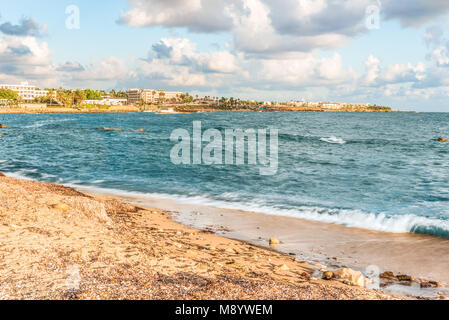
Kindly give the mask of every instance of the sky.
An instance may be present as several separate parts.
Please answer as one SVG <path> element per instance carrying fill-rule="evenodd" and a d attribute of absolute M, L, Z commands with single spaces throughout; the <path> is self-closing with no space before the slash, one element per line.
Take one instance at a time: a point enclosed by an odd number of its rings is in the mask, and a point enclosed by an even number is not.
<path fill-rule="evenodd" d="M 331 101 L 387 105 L 399 110 L 440 111 L 449 112 L 449 0 L 177 0 L 39 0 L 0 1 L 0 83 L 13 84 L 26 81 L 41 88 L 55 87 L 127 90 L 131 88 L 161 89 L 187 92 L 193 95 L 226 97 L 271 101 L 305 100 L 312 101 Z"/>

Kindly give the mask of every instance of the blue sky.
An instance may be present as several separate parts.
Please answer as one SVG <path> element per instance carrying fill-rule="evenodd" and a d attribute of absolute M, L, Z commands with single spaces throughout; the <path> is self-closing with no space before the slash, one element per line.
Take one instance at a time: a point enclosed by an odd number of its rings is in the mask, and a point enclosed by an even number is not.
<path fill-rule="evenodd" d="M 236 97 L 263 100 L 276 100 L 305 99 L 315 101 L 344 101 L 390 105 L 395 108 L 428 111 L 449 111 L 448 97 L 449 93 L 449 59 L 447 35 L 449 6 L 445 1 L 397 0 L 360 0 L 356 1 L 336 0 L 134 0 L 92 1 L 16 0 L 2 3 L 0 11 L 0 82 L 15 82 L 28 81 L 40 87 L 52 87 L 122 89 L 133 87 L 176 90 L 203 95 Z M 76 5 L 80 13 L 80 29 L 72 30 L 66 29 L 66 7 Z M 379 28 L 367 28 L 366 21 L 373 7 L 379 11 Z"/>

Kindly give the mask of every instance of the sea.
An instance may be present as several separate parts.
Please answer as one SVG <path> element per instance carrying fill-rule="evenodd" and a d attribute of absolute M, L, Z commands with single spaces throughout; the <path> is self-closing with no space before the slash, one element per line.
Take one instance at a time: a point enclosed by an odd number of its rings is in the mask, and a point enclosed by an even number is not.
<path fill-rule="evenodd" d="M 177 114 L 132 113 L 74 114 L 0 114 L 0 123 L 8 127 L 0 130 L 0 171 L 12 176 L 128 195 L 146 196 L 229 209 L 246 210 L 276 216 L 284 216 L 393 233 L 417 233 L 449 238 L 449 143 L 439 142 L 438 137 L 449 137 L 449 113 L 346 113 L 282 112 L 276 113 L 234 112 Z M 183 129 L 192 134 L 194 122 L 201 122 L 202 130 L 215 129 L 224 133 L 228 129 L 278 129 L 278 164 L 274 175 L 260 175 L 260 166 L 252 164 L 174 164 L 170 155 L 176 143 L 170 137 L 175 130 Z M 103 130 L 115 127 L 121 131 Z"/>

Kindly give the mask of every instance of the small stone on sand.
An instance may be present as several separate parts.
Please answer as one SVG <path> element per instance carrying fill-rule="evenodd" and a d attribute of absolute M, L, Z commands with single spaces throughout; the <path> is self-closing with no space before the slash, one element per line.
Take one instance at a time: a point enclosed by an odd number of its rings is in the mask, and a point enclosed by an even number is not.
<path fill-rule="evenodd" d="M 327 271 L 323 273 L 323 279 L 327 280 L 331 280 L 333 277 L 334 276 L 332 272 L 328 271 Z"/>
<path fill-rule="evenodd" d="M 66 204 L 62 203 L 57 203 L 59 204 L 55 204 L 51 205 L 52 208 L 58 210 L 65 211 L 69 211 L 71 207 Z"/>

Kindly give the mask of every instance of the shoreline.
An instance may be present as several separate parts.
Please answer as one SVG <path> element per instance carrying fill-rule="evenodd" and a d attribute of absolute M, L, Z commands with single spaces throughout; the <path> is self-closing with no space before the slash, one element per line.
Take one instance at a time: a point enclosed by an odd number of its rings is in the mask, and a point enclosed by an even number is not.
<path fill-rule="evenodd" d="M 173 217 L 174 221 L 196 229 L 213 232 L 221 236 L 283 253 L 315 266 L 316 270 L 323 269 L 332 271 L 342 268 L 348 267 L 366 274 L 374 270 L 380 273 L 402 275 L 416 280 L 403 282 L 381 275 L 380 284 L 382 291 L 406 297 L 439 298 L 442 294 L 449 295 L 448 279 L 449 273 L 446 267 L 449 262 L 449 239 L 428 235 L 408 233 L 394 233 L 344 226 L 336 224 L 236 209 L 229 209 L 194 203 L 185 200 L 179 201 L 172 199 L 141 195 L 123 194 L 117 191 L 92 187 L 82 187 L 72 186 L 79 190 L 97 194 L 116 197 L 131 203 L 167 210 L 174 213 Z M 267 240 L 271 235 L 280 240 L 281 244 L 273 248 L 270 247 Z M 435 261 L 436 255 L 440 260 Z"/>
<path fill-rule="evenodd" d="M 127 107 L 121 108 L 117 107 L 109 109 L 84 109 L 64 108 L 42 108 L 41 109 L 37 108 L 36 109 L 30 108 L 11 108 L 13 109 L 5 108 L 0 108 L 0 114 L 89 114 L 110 113 L 120 113 L 135 112 L 139 112 L 139 109 L 137 107 L 133 108 Z"/>
<path fill-rule="evenodd" d="M 184 226 L 174 221 L 169 211 L 128 204 L 116 198 L 83 193 L 71 188 L 49 183 L 18 179 L 0 175 L 0 236 L 2 261 L 0 271 L 0 278 L 3 284 L 0 290 L 0 299 L 216 299 L 282 299 L 291 300 L 314 299 L 395 299 L 399 297 L 333 280 L 322 280 L 310 275 L 315 273 L 315 266 L 277 251 L 226 238 L 209 231 L 203 231 Z"/>
<path fill-rule="evenodd" d="M 121 107 L 112 107 L 108 109 L 86 109 L 64 108 L 63 107 L 57 108 L 35 108 L 37 109 L 29 108 L 0 108 L 0 114 L 97 114 L 117 113 L 140 112 L 144 113 L 149 111 L 141 111 L 138 107 L 126 106 Z M 258 110 L 239 109 L 231 110 L 200 108 L 193 108 L 189 109 L 182 109 L 172 113 L 165 113 L 166 115 L 175 114 L 209 113 L 222 112 L 239 112 L 268 113 L 291 112 L 312 112 L 345 113 L 418 113 L 415 111 L 402 111 L 398 110 L 386 111 L 378 111 L 368 110 L 364 111 L 348 110 L 312 110 L 300 108 L 270 109 L 262 111 Z"/>

